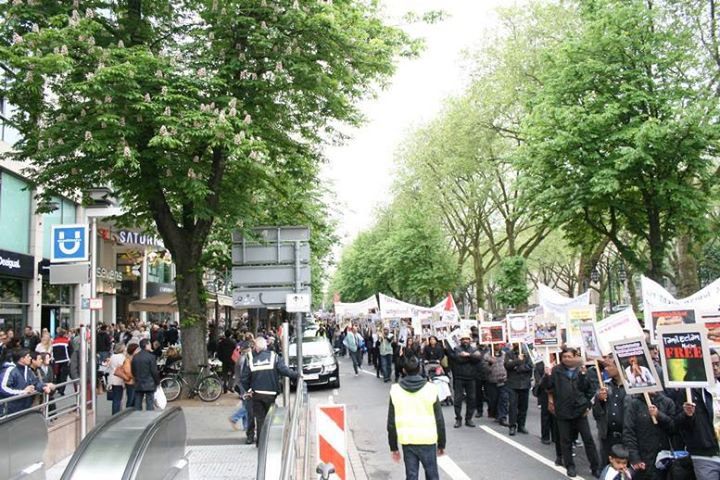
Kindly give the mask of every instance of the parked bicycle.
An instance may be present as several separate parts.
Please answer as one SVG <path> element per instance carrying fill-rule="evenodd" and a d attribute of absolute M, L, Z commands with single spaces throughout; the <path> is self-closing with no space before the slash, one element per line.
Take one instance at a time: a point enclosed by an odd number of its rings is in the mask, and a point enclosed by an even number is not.
<path fill-rule="evenodd" d="M 199 369 L 195 383 L 191 386 L 185 378 L 182 371 L 165 377 L 161 379 L 160 385 L 168 401 L 171 402 L 179 398 L 182 392 L 183 384 L 189 391 L 189 398 L 193 398 L 196 394 L 202 400 L 206 402 L 212 402 L 218 399 L 222 393 L 222 382 L 219 376 L 210 369 L 207 364 L 199 365 Z"/>

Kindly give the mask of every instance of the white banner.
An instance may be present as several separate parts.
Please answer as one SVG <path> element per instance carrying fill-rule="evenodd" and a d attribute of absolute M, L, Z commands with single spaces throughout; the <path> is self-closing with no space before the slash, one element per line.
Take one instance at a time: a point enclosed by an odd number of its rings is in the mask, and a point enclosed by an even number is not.
<path fill-rule="evenodd" d="M 428 307 L 422 307 L 404 302 L 380 293 L 379 298 L 380 315 L 383 320 L 389 319 L 410 318 L 422 318 L 432 317 L 433 309 Z"/>
<path fill-rule="evenodd" d="M 571 309 L 588 306 L 590 298 L 589 291 L 573 298 L 569 298 L 562 295 L 544 284 L 540 284 L 538 288 L 538 302 L 546 314 L 549 313 L 555 314 L 564 318 L 567 311 Z"/>
<path fill-rule="evenodd" d="M 369 315 L 371 309 L 378 310 L 379 306 L 375 295 L 374 295 L 362 301 L 353 303 L 335 303 L 334 308 L 336 316 L 341 317 L 346 315 L 351 316 Z"/>
<path fill-rule="evenodd" d="M 605 355 L 612 353 L 611 342 L 637 337 L 644 337 L 644 333 L 631 307 L 607 317 L 603 320 L 595 324 L 595 330 L 601 352 Z"/>

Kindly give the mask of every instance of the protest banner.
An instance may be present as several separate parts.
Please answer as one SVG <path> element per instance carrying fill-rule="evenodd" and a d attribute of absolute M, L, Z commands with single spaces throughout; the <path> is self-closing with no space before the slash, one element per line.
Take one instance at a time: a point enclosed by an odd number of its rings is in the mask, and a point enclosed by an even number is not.
<path fill-rule="evenodd" d="M 440 320 L 433 322 L 432 326 L 434 334 L 437 338 L 439 341 L 445 340 L 450 331 L 449 326 L 447 322 Z"/>
<path fill-rule="evenodd" d="M 558 346 L 560 342 L 559 339 L 559 320 L 561 319 L 552 312 L 536 312 L 536 314 L 533 318 L 533 323 L 534 345 L 539 346 Z"/>
<path fill-rule="evenodd" d="M 480 339 L 482 344 L 501 344 L 506 343 L 506 326 L 504 322 L 487 322 L 480 324 Z"/>
<path fill-rule="evenodd" d="M 610 344 L 618 369 L 623 381 L 627 394 L 632 394 L 662 391 L 663 389 L 659 381 L 657 372 L 651 359 L 645 340 L 644 335 L 639 337 L 619 340 L 610 342 Z"/>
<path fill-rule="evenodd" d="M 363 315 L 367 315 L 378 310 L 378 303 L 375 295 L 372 296 L 362 301 L 353 303 L 339 303 L 341 302 L 334 303 L 334 310 L 337 317 L 348 316 L 353 316 L 355 317 Z"/>
<path fill-rule="evenodd" d="M 569 298 L 562 295 L 544 284 L 538 285 L 538 303 L 545 313 L 553 313 L 561 317 L 563 317 L 569 309 L 578 308 L 588 305 L 590 296 L 589 291 L 582 294 L 574 298 Z"/>
<path fill-rule="evenodd" d="M 709 308 L 700 308 L 696 310 L 696 322 L 703 325 L 705 327 L 706 337 L 711 348 L 720 348 L 720 311 L 717 307 L 713 309 Z"/>
<path fill-rule="evenodd" d="M 582 345 L 582 339 L 580 329 L 580 324 L 587 322 L 594 322 L 596 318 L 596 309 L 594 305 L 590 305 L 583 307 L 570 309 L 567 311 L 566 322 L 566 341 L 567 345 L 576 347 Z"/>
<path fill-rule="evenodd" d="M 530 335 L 532 334 L 530 327 L 530 316 L 525 313 L 520 314 L 508 314 L 506 319 L 507 325 L 507 334 L 509 343 L 525 343 Z"/>
<path fill-rule="evenodd" d="M 468 319 L 464 319 L 460 320 L 460 328 L 469 332 L 471 332 L 472 328 L 477 328 L 478 324 L 478 320 Z"/>
<path fill-rule="evenodd" d="M 582 322 L 579 328 L 582 341 L 582 351 L 584 352 L 586 360 L 591 361 L 601 359 L 603 356 L 600 346 L 599 340 L 595 331 L 595 322 Z"/>
<path fill-rule="evenodd" d="M 455 328 L 448 333 L 445 339 L 452 350 L 461 344 L 461 338 L 464 333 L 463 329 L 459 328 Z"/>
<path fill-rule="evenodd" d="M 659 327 L 657 333 L 658 344 L 662 360 L 662 365 L 666 388 L 706 388 L 715 383 L 710 356 L 710 352 L 705 328 L 700 325 L 677 325 L 671 326 Z"/>
<path fill-rule="evenodd" d="M 610 342 L 623 339 L 637 337 L 644 337 L 644 333 L 632 309 L 633 308 L 629 308 L 607 317 L 603 320 L 595 324 L 595 329 L 600 349 L 604 356 L 612 352 Z"/>

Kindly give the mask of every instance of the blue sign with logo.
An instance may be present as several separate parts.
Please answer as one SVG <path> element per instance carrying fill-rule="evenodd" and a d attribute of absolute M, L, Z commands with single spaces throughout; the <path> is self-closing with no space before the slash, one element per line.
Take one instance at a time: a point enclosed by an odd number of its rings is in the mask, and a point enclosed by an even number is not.
<path fill-rule="evenodd" d="M 51 250 L 51 263 L 74 262 L 88 261 L 88 226 L 81 224 L 73 224 L 71 225 L 52 225 Z"/>

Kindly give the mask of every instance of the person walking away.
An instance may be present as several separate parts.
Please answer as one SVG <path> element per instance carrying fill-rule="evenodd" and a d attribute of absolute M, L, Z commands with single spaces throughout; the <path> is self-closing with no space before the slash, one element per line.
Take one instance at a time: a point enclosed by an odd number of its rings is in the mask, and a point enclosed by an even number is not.
<path fill-rule="evenodd" d="M 471 345 L 471 335 L 467 332 L 461 333 L 461 344 L 454 348 L 448 350 L 448 355 L 453 361 L 453 367 L 452 371 L 453 375 L 454 399 L 455 423 L 453 428 L 460 428 L 462 425 L 462 410 L 463 398 L 465 398 L 466 408 L 465 421 L 465 425 L 474 429 L 475 425 L 472 420 L 475 406 L 475 365 L 480 361 L 481 355 L 477 348 Z"/>
<path fill-rule="evenodd" d="M 226 330 L 223 337 L 218 345 L 217 357 L 222 363 L 222 376 L 223 392 L 227 393 L 230 388 L 234 371 L 235 364 L 232 359 L 232 356 L 236 346 L 236 343 L 231 330 Z"/>
<path fill-rule="evenodd" d="M 112 346 L 112 338 L 108 332 L 108 328 L 106 324 L 102 324 L 99 329 L 96 335 L 96 349 L 98 357 L 97 362 L 98 365 L 102 365 L 111 356 Z"/>
<path fill-rule="evenodd" d="M 601 468 L 607 464 L 612 446 L 618 444 L 623 444 L 623 433 L 626 392 L 618 369 L 613 359 L 610 355 L 603 360 L 604 370 L 609 378 L 596 394 L 593 401 L 592 412 L 597 424 L 598 436 L 601 443 L 600 460 Z"/>
<path fill-rule="evenodd" d="M 156 357 L 152 354 L 150 340 L 143 338 L 139 343 L 139 351 L 133 358 L 131 362 L 132 373 L 135 381 L 134 405 L 137 410 L 142 410 L 143 398 L 148 411 L 154 410 L 154 394 L 156 389 L 160 382 L 159 373 L 157 368 Z"/>
<path fill-rule="evenodd" d="M 242 421 L 243 428 L 246 433 L 246 444 L 250 444 L 254 443 L 254 428 L 250 427 L 254 425 L 252 410 L 252 403 L 250 399 L 245 397 L 248 392 L 243 389 L 241 379 L 243 370 L 253 347 L 252 338 L 250 340 L 241 342 L 239 346 L 241 350 L 241 354 L 235 367 L 234 387 L 234 391 L 237 392 L 241 399 L 237 409 L 229 419 L 233 429 L 238 430 L 238 422 Z"/>
<path fill-rule="evenodd" d="M 380 361 L 384 384 L 391 380 L 391 370 L 393 354 L 393 335 L 390 333 L 388 328 L 384 328 L 379 341 L 379 349 Z"/>
<path fill-rule="evenodd" d="M 569 477 L 577 476 L 572 450 L 573 439 L 578 432 L 581 436 L 593 476 L 599 476 L 599 456 L 592 435 L 587 417 L 593 392 L 581 359 L 574 348 L 564 347 L 561 351 L 561 363 L 553 368 L 551 372 L 543 378 L 543 387 L 554 397 L 554 413 L 557 420 L 562 456 Z"/>
<path fill-rule="evenodd" d="M 422 463 L 426 480 L 439 480 L 437 457 L 444 454 L 446 443 L 446 435 L 443 414 L 438 398 L 437 388 L 433 384 L 426 381 L 420 374 L 420 362 L 418 357 L 413 356 L 407 358 L 404 363 L 404 377 L 391 387 L 387 422 L 388 440 L 393 460 L 398 463 L 402 460 L 398 445 L 402 445 L 402 452 L 407 480 L 417 480 L 419 476 L 419 468 Z"/>
<path fill-rule="evenodd" d="M 134 408 L 135 388 L 135 380 L 132 373 L 132 366 L 131 366 L 133 357 L 139 352 L 139 343 L 131 343 L 127 345 L 125 359 L 122 366 L 123 371 L 125 375 L 125 380 L 124 380 L 126 396 L 126 408 Z"/>
<path fill-rule="evenodd" d="M 280 376 L 285 376 L 295 380 L 299 378 L 298 373 L 288 368 L 282 357 L 267 349 L 267 342 L 262 336 L 255 339 L 254 353 L 249 353 L 241 375 L 241 385 L 245 393 L 245 399 L 251 399 L 254 423 L 251 433 L 256 434 L 256 447 L 258 444 L 267 413 L 280 390 Z"/>
<path fill-rule="evenodd" d="M 56 337 L 53 341 L 52 346 L 52 354 L 54 369 L 54 373 L 57 383 L 61 384 L 66 382 L 70 373 L 70 358 L 72 351 L 69 339 L 64 328 L 58 328 Z M 63 396 L 65 391 L 65 386 L 58 387 L 58 393 Z"/>
<path fill-rule="evenodd" d="M 108 365 L 109 379 L 109 385 L 111 389 L 112 406 L 111 411 L 112 415 L 119 413 L 121 409 L 125 383 L 129 378 L 123 368 L 126 358 L 126 348 L 121 342 L 115 346 L 113 355 L 110 357 Z"/>
<path fill-rule="evenodd" d="M 629 452 L 629 460 L 634 472 L 633 479 L 640 480 L 654 480 L 665 477 L 664 472 L 656 470 L 656 459 L 660 450 L 673 451 L 673 444 L 680 443 L 671 441 L 674 428 L 675 403 L 661 393 L 649 393 L 652 404 L 649 408 L 643 395 L 633 395 L 627 399 L 627 406 L 624 419 L 623 442 Z"/>
<path fill-rule="evenodd" d="M 505 356 L 504 366 L 507 371 L 507 381 L 506 385 L 508 390 L 510 399 L 509 406 L 509 435 L 514 436 L 516 432 L 528 434 L 525 424 L 529 405 L 529 397 L 533 368 L 533 364 L 529 356 L 523 354 L 521 349 L 523 345 L 519 344 Z"/>
<path fill-rule="evenodd" d="M 718 387 L 720 380 L 720 356 L 715 349 L 711 349 L 711 361 L 714 375 L 716 380 L 715 388 L 707 389 L 696 388 L 691 390 L 691 402 L 686 401 L 684 391 L 679 391 L 675 401 L 679 412 L 675 417 L 675 425 L 685 441 L 685 446 L 691 457 L 696 478 L 700 480 L 720 480 L 720 452 L 718 446 L 720 427 L 720 393 L 718 393 Z"/>
<path fill-rule="evenodd" d="M 359 369 L 361 366 L 361 355 L 360 344 L 361 338 L 357 331 L 357 327 L 354 326 L 348 327 L 343 343 L 348 351 L 354 370 L 355 376 L 359 376 Z"/>

